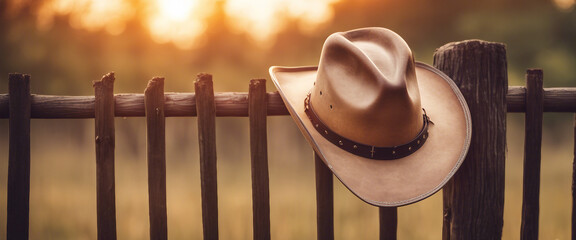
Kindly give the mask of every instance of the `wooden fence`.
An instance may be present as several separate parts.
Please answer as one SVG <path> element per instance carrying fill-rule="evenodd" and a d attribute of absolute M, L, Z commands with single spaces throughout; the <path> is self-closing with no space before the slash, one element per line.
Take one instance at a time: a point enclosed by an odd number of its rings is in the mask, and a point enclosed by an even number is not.
<path fill-rule="evenodd" d="M 205 239 L 218 239 L 218 216 L 216 164 L 215 118 L 229 116 L 249 117 L 252 173 L 253 223 L 254 239 L 270 239 L 270 207 L 266 117 L 272 115 L 289 115 L 277 91 L 266 93 L 265 80 L 257 79 L 250 82 L 248 93 L 214 93 L 210 74 L 200 74 L 195 84 L 195 93 L 164 93 L 162 77 L 150 80 L 144 94 L 113 94 L 114 73 L 108 73 L 100 80 L 94 82 L 95 96 L 51 96 L 30 94 L 30 76 L 21 74 L 9 74 L 9 94 L 0 94 L 0 118 L 9 118 L 9 154 L 7 216 L 7 239 L 28 239 L 30 178 L 30 118 L 95 118 L 97 173 L 97 225 L 98 239 L 116 239 L 116 224 L 114 167 L 115 134 L 114 117 L 146 117 L 150 232 L 151 239 L 167 239 L 165 132 L 165 118 L 175 116 L 197 116 L 200 162 L 203 234 Z M 543 112 L 576 112 L 576 88 L 543 88 L 543 71 L 535 69 L 527 71 L 525 87 L 508 87 L 505 45 L 475 40 L 447 44 L 438 49 L 434 56 L 434 65 L 453 79 L 460 88 L 470 107 L 473 125 L 473 137 L 467 158 L 452 180 L 444 188 L 444 208 L 443 239 L 499 239 L 502 235 L 504 196 L 504 171 L 506 136 L 506 112 L 526 112 L 524 175 L 521 227 L 521 239 L 538 239 L 538 232 L 541 140 Z M 334 239 L 333 185 L 331 172 L 316 155 L 317 239 Z M 396 239 L 397 208 L 380 208 L 380 239 Z M 576 193 L 573 189 L 573 208 L 572 239 L 576 237 L 576 222 L 574 208 Z M 573 177 L 573 188 L 576 184 Z"/>

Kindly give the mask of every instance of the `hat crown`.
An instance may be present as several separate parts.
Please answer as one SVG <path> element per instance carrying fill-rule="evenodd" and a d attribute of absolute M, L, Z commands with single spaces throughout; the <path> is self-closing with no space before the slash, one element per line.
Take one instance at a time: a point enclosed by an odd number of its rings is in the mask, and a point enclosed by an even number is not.
<path fill-rule="evenodd" d="M 315 84 L 311 92 L 310 102 L 319 118 L 325 125 L 338 134 L 353 141 L 368 145 L 383 147 L 402 145 L 414 139 L 422 128 L 423 122 L 418 83 L 416 78 L 414 58 L 410 49 L 404 40 L 394 32 L 383 28 L 367 28 L 346 32 L 333 34 L 327 38 L 322 51 Z"/>

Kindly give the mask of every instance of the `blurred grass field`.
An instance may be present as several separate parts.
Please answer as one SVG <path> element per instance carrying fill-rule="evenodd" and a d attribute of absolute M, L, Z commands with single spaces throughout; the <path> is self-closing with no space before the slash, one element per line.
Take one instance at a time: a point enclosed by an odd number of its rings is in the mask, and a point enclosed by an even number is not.
<path fill-rule="evenodd" d="M 30 239 L 96 239 L 95 157 L 93 140 L 93 120 L 32 120 L 32 145 L 30 212 Z M 288 116 L 268 118 L 271 213 L 271 230 L 273 239 L 315 239 L 315 190 L 313 153 Z M 249 143 L 246 118 L 217 118 L 218 152 L 219 229 L 221 239 L 252 239 L 252 221 Z M 167 123 L 167 172 L 168 234 L 171 239 L 198 239 L 202 237 L 199 166 L 197 152 L 196 118 L 168 118 Z M 117 118 L 116 123 L 116 184 L 117 234 L 119 239 L 147 239 L 149 235 L 148 219 L 147 176 L 145 153 L 145 127 L 143 118 Z M 572 146 L 571 134 L 571 114 L 547 114 L 546 120 L 557 121 L 566 131 L 559 133 L 545 131 L 541 180 L 540 239 L 570 239 Z M 503 239 L 519 239 L 522 189 L 522 176 L 523 114 L 509 114 L 506 172 L 506 188 Z M 378 239 L 378 210 L 353 196 L 339 181 L 335 179 L 335 234 L 337 239 Z M 399 209 L 399 239 L 440 239 L 442 224 L 442 196 L 440 192 L 425 200 Z M 0 122 L 0 154 L 0 209 L 6 208 L 7 158 L 7 124 Z M 6 212 L 0 210 L 0 237 L 6 234 Z M 71 127 L 73 122 L 82 122 L 82 127 Z"/>

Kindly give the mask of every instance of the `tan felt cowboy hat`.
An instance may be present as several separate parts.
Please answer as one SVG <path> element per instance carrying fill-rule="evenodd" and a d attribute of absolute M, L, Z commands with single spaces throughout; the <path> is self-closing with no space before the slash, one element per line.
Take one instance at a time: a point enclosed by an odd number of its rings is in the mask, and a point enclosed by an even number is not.
<path fill-rule="evenodd" d="M 318 67 L 270 67 L 270 74 L 294 120 L 315 151 L 342 183 L 361 199 L 368 203 L 379 206 L 401 206 L 421 200 L 440 190 L 461 165 L 469 147 L 471 135 L 471 120 L 467 105 L 460 91 L 450 78 L 438 70 L 428 65 L 414 61 L 413 55 L 406 42 L 396 33 L 384 28 L 365 28 L 333 34 L 325 41 Z"/>

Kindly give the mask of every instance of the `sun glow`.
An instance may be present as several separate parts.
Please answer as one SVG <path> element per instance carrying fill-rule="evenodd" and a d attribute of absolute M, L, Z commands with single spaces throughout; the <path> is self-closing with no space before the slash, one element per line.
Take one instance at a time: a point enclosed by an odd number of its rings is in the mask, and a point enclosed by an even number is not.
<path fill-rule="evenodd" d="M 333 11 L 330 5 L 340 0 L 45 0 L 38 11 L 38 26 L 42 29 L 48 29 L 52 26 L 54 18 L 61 15 L 69 16 L 70 25 L 75 28 L 85 29 L 93 31 L 104 30 L 111 34 L 121 34 L 125 30 L 127 22 L 137 18 L 149 31 L 152 38 L 159 43 L 173 43 L 184 49 L 194 47 L 199 36 L 205 32 L 208 24 L 207 19 L 213 15 L 217 7 L 221 7 L 229 24 L 234 30 L 246 33 L 261 44 L 268 41 L 285 26 L 288 20 L 296 20 L 303 31 L 311 31 L 332 18 Z"/>
<path fill-rule="evenodd" d="M 185 0 L 157 0 L 147 6 L 153 6 L 148 9 L 148 13 L 145 20 L 147 25 L 154 40 L 159 43 L 173 42 L 179 47 L 185 49 L 191 48 L 194 44 L 198 36 L 205 31 L 206 25 L 204 20 L 213 13 L 214 6 L 213 1 Z"/>
<path fill-rule="evenodd" d="M 174 0 L 156 0 L 155 3 L 157 5 L 159 14 L 163 17 L 170 20 L 176 21 L 180 21 L 184 20 L 189 17 L 193 10 L 193 9 L 197 7 L 198 1 Z"/>
<path fill-rule="evenodd" d="M 238 30 L 251 33 L 255 40 L 264 41 L 282 29 L 287 19 L 297 19 L 301 22 L 300 26 L 304 31 L 309 31 L 332 18 L 333 13 L 330 5 L 339 0 L 228 0 L 225 4 L 225 10 L 233 21 L 233 26 Z"/>

